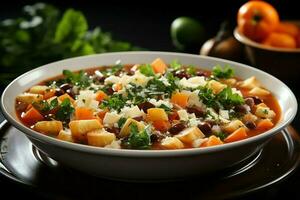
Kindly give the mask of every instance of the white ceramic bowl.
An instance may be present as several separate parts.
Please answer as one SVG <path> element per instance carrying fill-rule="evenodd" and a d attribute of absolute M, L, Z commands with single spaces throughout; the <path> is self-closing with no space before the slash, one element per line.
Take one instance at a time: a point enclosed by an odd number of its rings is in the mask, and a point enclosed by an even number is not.
<path fill-rule="evenodd" d="M 268 140 L 291 122 L 296 114 L 297 108 L 297 102 L 295 97 L 291 90 L 283 83 L 274 77 L 260 70 L 241 64 L 221 59 L 179 53 L 157 52 L 126 52 L 122 53 L 111 53 L 81 57 L 74 58 L 48 64 L 30 71 L 14 80 L 5 90 L 2 95 L 1 102 L 1 107 L 5 116 L 11 124 L 23 132 L 32 142 L 36 147 L 58 162 L 73 168 L 96 176 L 115 179 L 146 181 L 176 179 L 206 174 L 229 167 L 242 161 L 257 152 Z M 16 96 L 36 84 L 44 80 L 61 74 L 63 69 L 76 70 L 88 68 L 95 66 L 110 65 L 114 64 L 118 59 L 124 64 L 147 63 L 153 61 L 157 56 L 168 62 L 168 63 L 177 58 L 182 64 L 190 64 L 204 68 L 209 69 L 218 64 L 224 65 L 229 64 L 233 67 L 238 77 L 245 78 L 252 76 L 256 76 L 263 84 L 268 89 L 273 93 L 278 100 L 282 110 L 282 115 L 280 120 L 274 128 L 260 135 L 240 141 L 213 147 L 178 150 L 135 150 L 113 149 L 106 149 L 66 142 L 41 134 L 30 129 L 23 125 L 16 116 L 14 104 Z"/>

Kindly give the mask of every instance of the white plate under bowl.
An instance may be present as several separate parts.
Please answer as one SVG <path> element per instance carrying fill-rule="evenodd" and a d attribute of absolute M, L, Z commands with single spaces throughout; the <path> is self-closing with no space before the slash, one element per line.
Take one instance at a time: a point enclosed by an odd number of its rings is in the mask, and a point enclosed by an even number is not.
<path fill-rule="evenodd" d="M 291 90 L 282 82 L 274 77 L 262 71 L 249 66 L 221 59 L 188 54 L 165 52 L 124 52 L 120 53 L 111 53 L 80 57 L 59 61 L 42 66 L 26 73 L 17 78 L 9 84 L 3 93 L 1 99 L 1 107 L 4 114 L 8 121 L 14 126 L 23 132 L 32 142 L 39 149 L 52 158 L 63 164 L 81 171 L 100 177 L 115 179 L 121 179 L 131 181 L 150 181 L 178 179 L 211 173 L 231 166 L 238 163 L 252 155 L 256 152 L 272 137 L 292 121 L 297 111 L 297 102 L 295 97 Z M 23 125 L 18 119 L 16 115 L 14 104 L 16 96 L 28 89 L 32 86 L 44 80 L 61 74 L 63 69 L 68 69 L 73 71 L 90 68 L 95 66 L 112 65 L 119 59 L 124 64 L 149 63 L 159 57 L 168 63 L 175 59 L 179 60 L 182 64 L 198 66 L 205 69 L 210 69 L 217 64 L 224 65 L 230 64 L 234 69 L 236 76 L 243 78 L 247 78 L 251 76 L 256 76 L 268 90 L 270 90 L 278 100 L 282 110 L 282 114 L 281 118 L 274 128 L 262 134 L 240 141 L 213 147 L 191 149 L 175 150 L 140 150 L 106 149 L 62 141 L 36 132 Z"/>

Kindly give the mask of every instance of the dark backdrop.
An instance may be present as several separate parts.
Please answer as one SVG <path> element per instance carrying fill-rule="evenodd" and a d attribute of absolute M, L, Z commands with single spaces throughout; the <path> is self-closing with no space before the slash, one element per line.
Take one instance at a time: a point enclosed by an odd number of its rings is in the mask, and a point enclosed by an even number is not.
<path fill-rule="evenodd" d="M 97 26 L 101 26 L 103 30 L 112 32 L 115 38 L 125 40 L 150 50 L 162 50 L 175 51 L 171 41 L 169 28 L 172 21 L 179 16 L 190 16 L 195 18 L 204 24 L 209 36 L 213 36 L 218 29 L 221 22 L 228 19 L 234 24 L 238 9 L 246 0 L 207 0 L 203 1 L 197 0 L 187 0 L 159 1 L 155 0 L 141 1 L 125 1 L 103 0 L 94 1 L 82 0 L 73 1 L 67 0 L 47 0 L 45 1 L 63 9 L 71 7 L 81 10 L 86 16 L 91 27 Z M 300 19 L 300 14 L 297 0 L 272 0 L 268 2 L 273 4 L 279 12 L 282 19 Z M 17 1 L 13 0 L 4 2 L 0 7 L 0 19 L 16 16 L 20 13 L 23 5 L 30 4 L 39 1 Z"/>

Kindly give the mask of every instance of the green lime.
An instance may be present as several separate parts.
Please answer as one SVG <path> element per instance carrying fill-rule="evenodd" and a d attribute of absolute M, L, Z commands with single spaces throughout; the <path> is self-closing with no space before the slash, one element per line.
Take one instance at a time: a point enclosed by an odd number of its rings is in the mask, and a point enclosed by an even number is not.
<path fill-rule="evenodd" d="M 205 32 L 204 27 L 201 23 L 194 19 L 189 17 L 179 17 L 174 20 L 171 25 L 171 36 L 173 43 L 177 48 L 181 50 L 185 50 L 194 47 L 200 47 L 203 42 L 205 41 Z"/>

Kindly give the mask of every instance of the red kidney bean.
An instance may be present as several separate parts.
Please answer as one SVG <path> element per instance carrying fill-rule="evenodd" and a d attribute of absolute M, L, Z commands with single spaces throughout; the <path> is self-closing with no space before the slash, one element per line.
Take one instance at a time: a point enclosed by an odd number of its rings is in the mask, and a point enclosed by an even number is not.
<path fill-rule="evenodd" d="M 68 83 L 63 83 L 65 84 L 60 85 L 60 89 L 61 89 L 66 92 L 68 90 L 72 88 L 74 86 Z"/>
<path fill-rule="evenodd" d="M 188 113 L 193 113 L 197 116 L 195 117 L 203 117 L 205 113 L 204 112 L 201 108 L 197 107 L 189 107 L 186 109 Z"/>
<path fill-rule="evenodd" d="M 72 89 L 68 89 L 67 88 L 66 93 L 72 97 L 74 100 L 76 95 L 75 93 Z"/>
<path fill-rule="evenodd" d="M 137 121 L 142 121 L 143 120 L 143 116 L 138 116 L 140 117 L 134 117 L 133 119 Z"/>
<path fill-rule="evenodd" d="M 115 133 L 113 134 L 119 135 L 120 131 L 120 128 L 112 127 L 110 128 L 106 128 L 106 132 L 107 131 L 111 133 Z"/>
<path fill-rule="evenodd" d="M 212 133 L 212 129 L 210 124 L 208 122 L 204 122 L 200 124 L 199 123 L 198 127 L 206 136 L 210 135 Z"/>
<path fill-rule="evenodd" d="M 247 112 L 247 106 L 245 105 L 238 105 L 233 109 L 237 112 L 238 112 L 246 114 Z"/>
<path fill-rule="evenodd" d="M 148 102 L 144 102 L 138 105 L 139 109 L 143 110 L 145 113 L 146 113 L 149 108 L 154 108 L 155 107 L 152 103 Z"/>
<path fill-rule="evenodd" d="M 60 96 L 64 94 L 65 92 L 65 91 L 59 88 L 55 89 L 55 96 Z"/>
<path fill-rule="evenodd" d="M 174 73 L 174 77 L 175 76 L 181 79 L 184 78 L 188 79 L 188 78 L 192 77 L 188 74 L 187 73 L 184 69 L 180 69 L 182 70 L 178 70 Z"/>
<path fill-rule="evenodd" d="M 112 95 L 114 92 L 114 90 L 110 87 L 109 89 L 108 87 L 106 91 L 108 95 Z"/>
<path fill-rule="evenodd" d="M 249 97 L 247 98 L 245 98 L 245 102 L 249 107 L 250 105 L 250 109 L 251 108 L 255 105 L 254 100 L 253 98 Z"/>
<path fill-rule="evenodd" d="M 196 76 L 203 76 L 207 77 L 208 76 L 207 72 L 201 71 L 197 71 L 196 74 Z"/>
<path fill-rule="evenodd" d="M 259 97 L 254 96 L 250 98 L 253 98 L 255 105 L 259 104 L 263 102 Z"/>
<path fill-rule="evenodd" d="M 180 123 L 176 124 L 173 126 L 168 130 L 170 134 L 174 135 L 177 134 L 181 131 L 185 129 L 186 127 L 187 126 L 183 123 Z"/>
<path fill-rule="evenodd" d="M 250 129 L 255 129 L 256 127 L 255 123 L 250 121 L 249 121 L 245 123 L 246 127 Z"/>

